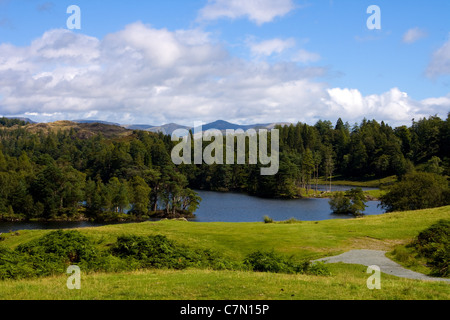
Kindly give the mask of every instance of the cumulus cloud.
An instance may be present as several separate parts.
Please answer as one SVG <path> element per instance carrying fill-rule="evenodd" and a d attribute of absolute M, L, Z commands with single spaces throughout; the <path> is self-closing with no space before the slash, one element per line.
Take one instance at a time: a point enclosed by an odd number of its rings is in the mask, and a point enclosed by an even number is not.
<path fill-rule="evenodd" d="M 329 109 L 324 113 L 329 115 L 338 114 L 344 119 L 356 120 L 363 118 L 388 121 L 392 125 L 397 125 L 409 123 L 411 119 L 426 117 L 430 115 L 424 103 L 411 99 L 406 93 L 397 88 L 393 88 L 383 94 L 363 96 L 360 91 L 356 89 L 340 88 L 327 89 L 329 96 L 328 100 L 323 100 L 323 103 L 327 105 Z"/>
<path fill-rule="evenodd" d="M 436 50 L 433 54 L 430 62 L 427 68 L 426 73 L 428 77 L 433 78 L 444 75 L 450 75 L 450 33 L 449 35 L 449 39 L 443 46 Z"/>
<path fill-rule="evenodd" d="M 317 81 L 318 77 L 326 75 L 327 69 L 319 67 L 303 67 L 294 62 L 282 62 L 270 63 L 263 59 L 247 60 L 235 57 L 220 43 L 211 38 L 210 34 L 197 29 L 171 31 L 166 29 L 158 29 L 139 22 L 127 26 L 122 30 L 99 39 L 67 30 L 50 30 L 27 46 L 17 47 L 10 44 L 0 44 L 0 114 L 8 116 L 17 115 L 27 115 L 38 121 L 50 121 L 66 119 L 95 118 L 120 123 L 146 123 L 156 125 L 173 122 L 192 126 L 196 120 L 206 122 L 221 119 L 242 123 L 295 122 L 299 121 L 311 123 L 319 119 L 335 120 L 337 116 L 356 122 L 363 117 L 407 123 L 414 117 L 425 116 L 448 109 L 450 97 L 414 101 L 405 93 L 396 88 L 379 95 L 364 96 L 357 89 L 329 88 L 326 83 Z M 290 47 L 290 39 L 279 42 L 262 42 L 256 51 L 263 55 L 269 55 Z M 304 61 L 317 59 L 305 53 Z"/>
<path fill-rule="evenodd" d="M 244 1 L 240 0 L 210 0 L 204 8 L 200 10 L 199 19 L 205 21 L 216 20 L 222 18 L 226 18 L 235 19 L 245 17 L 251 21 L 259 25 L 273 21 L 276 17 L 280 17 L 284 16 L 291 11 L 295 9 L 295 6 L 292 0 L 280 0 L 276 1 L 268 0 L 248 0 Z"/>
<path fill-rule="evenodd" d="M 427 33 L 423 30 L 417 27 L 415 28 L 410 29 L 404 34 L 403 38 L 403 42 L 407 44 L 411 44 L 427 36 Z"/>
<path fill-rule="evenodd" d="M 431 98 L 425 99 L 421 102 L 424 107 L 424 111 L 428 113 L 429 115 L 433 115 L 437 114 L 443 116 L 441 117 L 446 118 L 446 116 L 450 111 L 450 92 L 447 96 L 435 98 Z"/>

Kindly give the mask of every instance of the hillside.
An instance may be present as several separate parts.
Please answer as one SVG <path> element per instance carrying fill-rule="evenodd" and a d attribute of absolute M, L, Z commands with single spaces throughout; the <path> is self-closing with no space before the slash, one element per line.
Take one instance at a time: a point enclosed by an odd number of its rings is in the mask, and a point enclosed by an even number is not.
<path fill-rule="evenodd" d="M 38 132 L 50 133 L 48 132 L 57 133 L 58 131 L 65 132 L 74 131 L 76 136 L 81 139 L 87 139 L 101 133 L 104 137 L 109 139 L 114 138 L 126 137 L 131 135 L 133 131 L 119 126 L 108 124 L 95 122 L 91 123 L 80 123 L 68 121 L 56 121 L 58 122 L 46 123 L 34 123 L 28 124 L 22 128 L 32 133 L 40 133 Z M 9 128 L 10 130 L 17 129 L 17 126 Z"/>

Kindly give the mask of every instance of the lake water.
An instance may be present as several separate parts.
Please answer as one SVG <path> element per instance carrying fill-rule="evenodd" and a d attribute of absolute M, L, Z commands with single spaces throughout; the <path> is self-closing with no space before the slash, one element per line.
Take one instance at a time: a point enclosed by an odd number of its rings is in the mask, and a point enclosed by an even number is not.
<path fill-rule="evenodd" d="M 333 214 L 328 203 L 329 199 L 321 198 L 284 200 L 259 198 L 237 193 L 221 193 L 205 191 L 197 191 L 203 200 L 199 208 L 196 213 L 197 218 L 193 221 L 202 222 L 261 222 L 266 215 L 276 221 L 283 221 L 292 218 L 304 221 L 316 221 L 332 219 L 339 219 L 352 218 L 352 216 L 345 216 Z M 385 212 L 378 206 L 380 202 L 376 201 L 368 201 L 365 215 L 378 215 Z"/>
<path fill-rule="evenodd" d="M 328 204 L 329 199 L 299 199 L 289 200 L 267 199 L 249 196 L 245 194 L 235 193 L 224 193 L 205 191 L 197 191 L 203 200 L 199 208 L 196 213 L 196 218 L 191 220 L 195 222 L 262 222 L 264 216 L 268 216 L 276 221 L 283 221 L 292 218 L 304 221 L 316 221 L 332 219 L 343 219 L 352 218 L 352 216 L 333 215 Z M 101 223 L 85 222 L 51 222 L 47 223 L 39 222 L 17 222 L 19 223 L 0 222 L 0 233 L 29 229 L 63 229 L 90 227 L 105 225 Z M 379 203 L 378 201 L 367 202 L 366 215 L 378 215 L 384 213 L 382 209 L 378 207 Z M 338 186 L 333 186 L 333 191 L 340 190 L 347 190 L 352 187 Z M 320 190 L 324 190 L 327 186 L 322 186 Z M 370 190 L 370 188 L 364 188 L 364 190 Z"/>

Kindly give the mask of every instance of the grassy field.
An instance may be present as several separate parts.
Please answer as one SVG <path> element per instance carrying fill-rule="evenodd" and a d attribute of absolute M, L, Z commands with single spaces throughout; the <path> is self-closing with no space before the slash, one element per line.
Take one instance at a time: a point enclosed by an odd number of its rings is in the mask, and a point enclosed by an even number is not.
<path fill-rule="evenodd" d="M 250 272 L 227 271 L 191 270 L 178 271 L 160 270 L 113 274 L 89 274 L 81 277 L 81 290 L 68 290 L 66 286 L 67 277 L 61 276 L 34 280 L 6 281 L 1 284 L 0 299 L 5 300 L 11 299 L 22 300 L 450 300 L 449 284 L 437 282 L 424 282 L 398 278 L 383 274 L 381 280 L 381 290 L 369 290 L 366 285 L 368 275 L 365 267 L 354 265 L 336 264 L 331 267 L 333 275 L 328 277 L 319 276 L 275 274 Z"/>
<path fill-rule="evenodd" d="M 391 299 L 450 299 L 449 284 L 402 279 L 382 274 L 382 290 L 367 290 L 366 283 L 368 276 L 365 272 L 367 268 L 362 266 L 337 264 L 331 266 L 332 276 L 290 275 L 232 271 L 188 270 L 181 271 L 157 270 L 112 274 L 82 274 L 82 290 L 71 291 L 66 288 L 66 276 L 15 281 L 0 281 L 0 299 L 186 299 Z M 272 250 L 301 259 L 313 259 L 337 254 L 353 249 L 376 249 L 390 251 L 397 246 L 408 243 L 421 231 L 441 219 L 450 219 L 450 206 L 412 212 L 392 213 L 355 219 L 330 220 L 315 222 L 279 223 L 194 223 L 179 221 L 148 222 L 79 229 L 84 234 L 93 239 L 100 248 L 106 249 L 120 236 L 125 234 L 146 235 L 161 234 L 193 248 L 214 249 L 235 260 L 241 260 L 249 253 L 259 250 Z M 13 248 L 20 244 L 40 237 L 50 231 L 28 230 L 5 235 L 1 244 Z"/>

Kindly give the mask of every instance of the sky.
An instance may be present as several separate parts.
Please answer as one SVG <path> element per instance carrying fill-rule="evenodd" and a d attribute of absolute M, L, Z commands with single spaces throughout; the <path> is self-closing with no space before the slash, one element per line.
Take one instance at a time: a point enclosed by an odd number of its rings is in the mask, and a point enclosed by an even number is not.
<path fill-rule="evenodd" d="M 319 120 L 336 121 L 339 117 L 353 125 L 365 119 L 383 121 L 393 126 L 410 125 L 412 120 L 437 115 L 445 119 L 450 109 L 450 1 L 362 0 L 185 0 L 149 1 L 137 0 L 117 1 L 95 0 L 0 0 L 0 116 L 21 116 L 44 122 L 63 120 L 91 119 L 130 124 L 160 125 L 174 123 L 191 126 L 200 121 L 205 123 L 221 119 L 241 124 L 286 122 L 315 124 Z M 78 16 L 67 9 L 74 4 L 80 9 Z M 378 6 L 379 12 L 367 10 L 371 5 Z M 80 22 L 79 29 L 71 27 L 76 20 Z M 374 23 L 379 23 L 380 29 L 368 28 Z"/>

